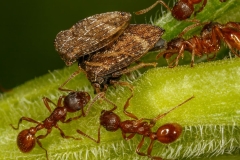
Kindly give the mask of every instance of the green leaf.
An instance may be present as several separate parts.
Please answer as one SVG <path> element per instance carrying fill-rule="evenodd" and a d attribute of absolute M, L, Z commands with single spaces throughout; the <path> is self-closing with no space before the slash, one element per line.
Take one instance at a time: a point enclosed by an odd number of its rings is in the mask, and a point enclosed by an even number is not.
<path fill-rule="evenodd" d="M 196 158 L 229 159 L 239 159 L 239 149 L 240 143 L 239 134 L 240 128 L 239 115 L 240 97 L 239 99 L 240 87 L 239 81 L 240 73 L 240 59 L 236 58 L 196 64 L 192 69 L 188 61 L 186 66 L 179 66 L 172 69 L 165 67 L 150 69 L 145 73 L 139 76 L 138 72 L 134 72 L 130 78 L 123 77 L 123 80 L 132 80 L 134 87 L 134 96 L 131 100 L 128 110 L 140 118 L 153 118 L 159 114 L 167 111 L 193 95 L 196 97 L 172 112 L 162 119 L 158 121 L 153 130 L 157 130 L 158 126 L 167 123 L 176 122 L 183 126 L 183 132 L 180 138 L 174 143 L 167 145 L 155 141 L 152 154 L 165 158 L 178 159 Z M 24 121 L 21 125 L 19 130 L 13 130 L 9 124 L 16 126 L 19 118 L 23 116 L 32 118 L 38 121 L 42 121 L 50 114 L 42 102 L 42 97 L 46 96 L 56 103 L 60 95 L 68 93 L 58 91 L 57 89 L 77 68 L 77 64 L 73 66 L 52 72 L 46 75 L 30 81 L 18 87 L 7 93 L 0 95 L 0 125 L 1 138 L 0 147 L 0 159 L 45 159 L 45 152 L 38 145 L 29 153 L 23 153 L 17 148 L 16 141 L 17 134 L 22 130 L 36 125 Z M 132 139 L 126 142 L 122 137 L 121 132 L 117 131 L 113 133 L 101 129 L 101 143 L 99 144 L 79 135 L 75 129 L 79 129 L 97 139 L 97 129 L 99 124 L 98 120 L 102 109 L 110 109 L 113 107 L 103 101 L 95 103 L 88 116 L 67 124 L 58 123 L 66 134 L 83 138 L 79 141 L 70 139 L 63 139 L 57 130 L 53 129 L 51 134 L 41 141 L 44 148 L 48 149 L 49 159 L 147 159 L 147 157 L 143 157 L 136 154 L 135 150 L 141 139 L 141 135 L 137 135 Z M 210 0 L 207 4 L 203 11 L 195 17 L 203 21 L 216 20 L 224 23 L 230 20 L 234 21 L 239 20 L 239 0 L 233 0 L 222 3 L 217 0 Z M 154 22 L 162 27 L 167 31 L 163 38 L 168 40 L 174 37 L 186 27 L 190 22 L 179 22 L 173 19 L 169 13 L 168 13 Z M 116 113 L 124 120 L 129 119 L 122 112 L 126 99 L 130 96 L 131 92 L 126 88 L 120 86 L 115 89 L 111 87 L 108 90 L 106 96 L 118 106 Z M 81 74 L 67 84 L 67 88 L 88 91 L 94 98 L 93 89 L 83 73 Z M 156 55 L 151 53 L 144 59 L 154 59 Z M 150 140 L 146 140 L 144 145 L 143 150 L 147 148 Z M 68 114 L 68 117 L 73 117 L 80 113 Z M 37 135 L 46 133 L 46 130 L 42 130 Z M 162 58 L 159 62 L 164 62 Z M 225 52 L 225 56 L 229 54 Z"/>

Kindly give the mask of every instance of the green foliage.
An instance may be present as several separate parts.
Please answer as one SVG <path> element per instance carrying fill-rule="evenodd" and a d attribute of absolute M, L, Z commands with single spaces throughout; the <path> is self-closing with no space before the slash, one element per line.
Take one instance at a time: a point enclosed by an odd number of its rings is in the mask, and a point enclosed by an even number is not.
<path fill-rule="evenodd" d="M 153 118 L 157 115 L 165 112 L 182 102 L 194 94 L 195 98 L 169 114 L 158 122 L 154 129 L 165 123 L 176 122 L 183 126 L 183 133 L 177 141 L 167 146 L 157 142 L 155 142 L 152 154 L 167 158 L 180 158 L 184 159 L 193 158 L 206 158 L 213 157 L 213 159 L 239 159 L 239 150 L 240 142 L 239 135 L 240 127 L 238 106 L 240 105 L 240 85 L 238 81 L 240 74 L 240 62 L 239 58 L 234 58 L 225 60 L 196 64 L 192 69 L 189 64 L 171 69 L 164 67 L 150 69 L 140 77 L 135 71 L 132 75 L 131 74 L 134 87 L 134 96 L 131 100 L 128 110 L 140 118 Z M 30 81 L 18 87 L 7 93 L 0 95 L 0 125 L 1 139 L 0 146 L 1 150 L 0 159 L 45 159 L 45 153 L 38 145 L 29 153 L 21 153 L 17 147 L 16 142 L 17 134 L 22 130 L 35 125 L 24 121 L 18 131 L 12 129 L 9 124 L 16 126 L 20 117 L 25 116 L 41 121 L 50 114 L 44 105 L 41 98 L 46 96 L 56 103 L 59 96 L 66 93 L 56 90 L 77 68 L 76 64 L 74 66 L 55 71 Z M 101 132 L 101 143 L 97 144 L 83 137 L 81 141 L 62 138 L 57 130 L 53 129 L 52 133 L 46 138 L 41 141 L 43 145 L 48 151 L 50 159 L 147 159 L 136 154 L 135 150 L 142 136 L 137 135 L 132 139 L 128 141 L 123 140 L 120 130 L 114 133 L 105 131 L 102 127 Z M 195 17 L 203 21 L 214 20 L 226 22 L 230 20 L 235 21 L 239 18 L 239 14 L 238 9 L 240 4 L 240 0 L 234 0 L 221 3 L 217 0 L 208 1 L 206 8 Z M 79 129 L 95 138 L 97 137 L 98 119 L 102 109 L 109 109 L 113 107 L 103 101 L 95 103 L 89 115 L 76 121 L 66 124 L 59 123 L 59 125 L 67 135 L 72 135 L 76 137 L 81 137 L 75 130 Z M 177 35 L 184 28 L 191 22 L 179 22 L 173 19 L 169 13 L 168 13 L 154 22 L 162 27 L 167 31 L 164 38 L 168 40 Z M 118 107 L 116 113 L 120 115 L 122 120 L 129 119 L 122 112 L 123 105 L 131 93 L 127 88 L 121 87 L 114 88 L 110 87 L 106 94 L 107 98 L 116 103 Z M 87 91 L 94 97 L 93 90 L 91 85 L 83 74 L 81 74 L 67 84 L 67 88 Z M 147 148 L 149 142 L 147 139 L 143 148 Z M 68 117 L 75 116 L 80 113 L 68 114 Z M 130 78 L 123 77 L 123 80 L 132 80 Z M 38 134 L 45 134 L 45 129 Z M 155 58 L 155 53 L 150 55 Z M 229 54 L 225 52 L 225 57 Z"/>

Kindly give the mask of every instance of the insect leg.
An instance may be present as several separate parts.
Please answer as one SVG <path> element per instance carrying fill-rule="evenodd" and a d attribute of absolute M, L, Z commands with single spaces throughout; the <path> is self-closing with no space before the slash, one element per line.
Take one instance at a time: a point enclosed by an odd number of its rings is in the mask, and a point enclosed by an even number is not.
<path fill-rule="evenodd" d="M 44 150 L 45 150 L 47 160 L 48 160 L 48 153 L 46 149 L 44 147 L 43 149 L 42 143 L 38 140 L 40 139 L 44 139 L 46 136 L 47 138 L 47 136 L 51 131 L 51 129 L 47 130 L 47 133 L 44 135 L 39 135 L 36 139 L 37 142 L 40 147 Z"/>
<path fill-rule="evenodd" d="M 125 140 L 129 140 L 133 138 L 136 134 L 137 133 L 131 133 L 127 136 L 126 137 L 126 133 L 122 131 L 122 135 Z"/>
<path fill-rule="evenodd" d="M 133 114 L 125 110 L 129 107 L 129 102 L 132 97 L 133 97 L 133 93 L 127 100 L 124 106 L 124 111 L 123 109 L 124 114 L 128 116 L 137 120 L 139 119 Z"/>
<path fill-rule="evenodd" d="M 97 143 L 100 143 L 100 131 L 101 125 L 99 125 L 98 130 L 98 139 L 97 140 L 88 135 L 84 133 L 80 130 L 77 130 L 78 133 L 88 138 Z"/>
<path fill-rule="evenodd" d="M 151 154 L 153 146 L 154 140 L 151 140 L 150 144 L 147 150 L 147 154 L 149 158 L 156 160 L 162 160 L 162 158 L 160 157 L 151 156 Z"/>
<path fill-rule="evenodd" d="M 136 15 L 138 15 L 146 13 L 152 9 L 158 4 L 161 4 L 171 12 L 171 10 L 167 4 L 163 1 L 161 0 L 157 0 L 154 4 L 147 8 L 139 11 L 135 12 Z"/>
<path fill-rule="evenodd" d="M 51 113 L 52 112 L 50 107 L 49 104 L 50 103 L 52 103 L 56 108 L 57 106 L 53 101 L 46 97 L 43 97 L 42 99 L 46 107 L 49 111 Z M 58 106 L 59 105 L 59 101 L 60 99 L 61 102 L 62 98 L 62 97 L 59 98 L 58 102 Z M 60 104 L 61 104 L 61 103 L 60 102 Z"/>
<path fill-rule="evenodd" d="M 121 71 L 118 71 L 112 74 L 112 77 L 118 77 L 122 75 L 127 73 L 131 73 L 131 72 L 139 69 L 144 67 L 151 66 L 156 67 L 157 63 L 153 62 L 154 63 L 142 63 L 142 62 L 130 68 L 125 69 Z"/>
<path fill-rule="evenodd" d="M 142 156 L 146 156 L 148 155 L 142 152 L 140 152 L 140 150 L 142 147 L 144 143 L 144 140 L 145 136 L 143 136 L 141 140 L 136 149 L 136 153 Z"/>
<path fill-rule="evenodd" d="M 110 84 L 111 84 L 115 86 L 117 85 L 124 86 L 128 87 L 131 91 L 132 93 L 133 91 L 133 87 L 130 83 L 121 81 L 110 80 Z"/>
<path fill-rule="evenodd" d="M 81 140 L 81 138 L 76 138 L 72 136 L 70 136 L 64 135 L 66 134 L 62 131 L 61 127 L 60 129 L 58 125 L 53 126 L 58 129 L 60 131 L 60 135 L 64 138 L 68 139 L 71 138 L 77 140 Z M 50 133 L 50 132 L 49 131 L 49 133 Z"/>
<path fill-rule="evenodd" d="M 61 122 L 63 123 L 68 123 L 74 120 L 76 120 L 82 117 L 82 113 L 81 115 L 74 117 L 68 119 L 64 121 Z"/>
<path fill-rule="evenodd" d="M 70 91 L 74 91 L 75 90 L 67 89 L 63 88 L 69 81 L 82 72 L 86 74 L 84 70 L 80 67 L 79 68 L 79 69 L 72 74 L 58 89 L 61 91 L 68 91 L 66 92 Z"/>
<path fill-rule="evenodd" d="M 196 14 L 202 11 L 206 5 L 207 1 L 208 0 L 204 0 L 201 7 L 199 8 L 200 9 L 194 12 L 194 16 L 196 16 Z"/>
<path fill-rule="evenodd" d="M 19 128 L 20 122 L 21 124 L 23 119 L 24 120 L 32 123 L 41 124 L 33 119 L 26 117 L 21 117 L 19 120 L 18 125 L 19 126 L 15 127 L 11 124 L 10 124 L 13 129 L 18 130 Z"/>

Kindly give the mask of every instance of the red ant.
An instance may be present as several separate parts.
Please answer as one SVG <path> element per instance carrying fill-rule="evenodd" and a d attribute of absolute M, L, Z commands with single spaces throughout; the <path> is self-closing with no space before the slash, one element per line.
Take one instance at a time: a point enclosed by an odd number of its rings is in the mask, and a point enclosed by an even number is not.
<path fill-rule="evenodd" d="M 93 138 L 79 130 L 77 130 L 78 133 L 96 142 L 96 143 L 100 143 L 100 127 L 103 126 L 107 131 L 111 131 L 112 132 L 117 130 L 120 128 L 122 132 L 122 135 L 125 140 L 128 140 L 132 138 L 137 134 L 142 135 L 142 138 L 136 149 L 136 153 L 142 156 L 147 156 L 152 159 L 155 159 L 162 160 L 162 158 L 154 156 L 151 155 L 152 150 L 154 141 L 157 140 L 162 143 L 167 144 L 171 143 L 177 140 L 181 134 L 182 132 L 182 128 L 179 124 L 175 123 L 168 123 L 163 125 L 158 128 L 157 132 L 153 132 L 150 128 L 154 127 L 157 121 L 165 116 L 169 113 L 185 103 L 191 100 L 194 96 L 191 97 L 186 100 L 168 111 L 164 113 L 159 115 L 152 119 L 143 118 L 139 119 L 133 114 L 125 110 L 129 107 L 129 102 L 133 95 L 127 99 L 127 100 L 124 106 L 124 114 L 136 120 L 129 120 L 121 121 L 120 117 L 112 111 L 116 110 L 117 106 L 115 104 L 112 109 L 107 111 L 105 110 L 104 109 L 101 113 L 100 120 L 100 125 L 98 129 L 98 138 L 97 140 Z M 151 141 L 146 153 L 141 152 L 140 150 L 143 146 L 145 137 L 150 137 Z"/>
<path fill-rule="evenodd" d="M 178 54 L 176 58 L 170 63 L 168 62 L 169 67 L 174 67 L 178 65 L 179 59 L 179 58 L 185 56 L 183 55 L 185 50 L 191 53 L 192 54 L 191 61 L 191 67 L 193 67 L 194 60 L 194 56 L 196 55 L 200 57 L 204 55 L 205 54 L 208 56 L 209 54 L 214 53 L 213 57 L 210 58 L 208 57 L 208 60 L 213 60 L 216 56 L 217 52 L 220 48 L 221 42 L 222 41 L 230 48 L 231 52 L 235 54 L 236 56 L 240 57 L 239 55 L 234 49 L 240 50 L 240 23 L 233 22 L 229 22 L 226 24 L 220 24 L 216 22 L 208 22 L 210 23 L 205 24 L 202 29 L 200 35 L 201 36 L 193 36 L 193 37 L 186 40 L 182 38 L 181 37 L 182 34 L 200 24 L 195 24 L 186 28 L 178 38 L 174 38 L 174 39 L 167 43 L 167 49 L 157 55 L 157 59 L 161 56 L 163 55 L 164 59 L 165 57 L 167 61 L 169 61 L 170 57 L 175 54 Z"/>
<path fill-rule="evenodd" d="M 185 20 L 187 19 L 194 13 L 194 17 L 198 12 L 201 12 L 205 6 L 207 2 L 207 0 L 180 0 L 176 3 L 172 9 L 170 9 L 170 8 L 165 2 L 161 0 L 157 0 L 153 5 L 145 9 L 141 10 L 137 12 L 134 13 L 138 15 L 141 14 L 143 14 L 147 12 L 153 8 L 158 4 L 162 4 L 165 7 L 171 12 L 173 17 L 178 20 Z M 195 4 L 197 4 L 201 3 L 202 1 L 202 6 L 196 11 L 194 12 L 194 7 Z M 224 2 L 227 0 L 220 0 L 220 2 Z"/>
<path fill-rule="evenodd" d="M 57 105 L 49 99 L 45 97 L 43 97 L 43 101 L 46 107 L 49 111 L 51 115 L 41 122 L 35 121 L 35 120 L 31 118 L 25 117 L 20 118 L 17 127 L 15 127 L 11 124 L 9 125 L 11 125 L 13 129 L 18 130 L 19 128 L 20 123 L 24 120 L 32 123 L 36 123 L 37 125 L 36 127 L 32 127 L 28 129 L 26 129 L 20 132 L 17 137 L 17 144 L 19 149 L 24 153 L 29 152 L 35 147 L 36 142 L 46 153 L 46 157 L 48 160 L 48 154 L 46 149 L 44 148 L 39 140 L 45 138 L 52 131 L 52 127 L 53 127 L 57 128 L 60 132 L 61 136 L 64 138 L 72 138 L 76 140 L 80 140 L 79 138 L 75 138 L 71 136 L 66 136 L 62 130 L 61 130 L 57 124 L 58 121 L 61 121 L 63 123 L 68 123 L 73 120 L 79 119 L 81 116 L 85 116 L 85 114 L 83 108 L 90 100 L 90 96 L 87 92 L 83 92 L 79 91 L 80 92 L 71 92 L 66 96 L 61 96 L 58 100 L 58 101 Z M 67 113 L 70 112 L 74 112 L 78 111 L 81 110 L 82 112 L 80 115 L 66 120 Z M 39 130 L 43 129 L 47 129 L 47 133 L 44 135 L 40 135 L 36 137 L 35 135 Z M 50 108 L 49 103 L 51 103 L 57 107 L 52 112 Z"/>

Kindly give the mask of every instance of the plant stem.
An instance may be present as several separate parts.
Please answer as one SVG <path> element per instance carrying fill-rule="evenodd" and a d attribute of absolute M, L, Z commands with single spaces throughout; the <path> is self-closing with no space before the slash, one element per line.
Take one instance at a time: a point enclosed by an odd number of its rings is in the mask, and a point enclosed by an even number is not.
<path fill-rule="evenodd" d="M 134 96 L 131 100 L 128 110 L 136 115 L 140 118 L 153 118 L 160 113 L 163 113 L 182 102 L 194 94 L 195 98 L 169 114 L 158 122 L 152 130 L 157 130 L 158 126 L 167 123 L 176 122 L 183 126 L 183 133 L 177 141 L 167 146 L 157 142 L 154 145 L 152 154 L 171 159 L 180 158 L 184 159 L 201 157 L 202 158 L 215 157 L 216 159 L 220 155 L 222 160 L 233 159 L 239 159 L 239 149 L 240 143 L 239 134 L 240 128 L 239 115 L 240 97 L 239 99 L 240 87 L 239 83 L 240 71 L 240 58 L 195 64 L 192 69 L 189 64 L 171 69 L 165 67 L 150 69 L 140 77 L 133 80 L 134 90 Z M 56 103 L 59 96 L 66 93 L 56 90 L 77 68 L 76 64 L 74 66 L 55 71 L 30 81 L 18 87 L 7 93 L 0 95 L 0 113 L 1 117 L 0 122 L 1 140 L 0 145 L 1 149 L 0 159 L 30 159 L 45 158 L 45 153 L 38 145 L 29 153 L 21 153 L 17 147 L 16 142 L 17 134 L 22 130 L 35 125 L 27 122 L 23 122 L 19 131 L 13 130 L 8 124 L 16 126 L 20 117 L 25 116 L 40 121 L 44 120 L 50 114 L 44 105 L 41 98 L 46 96 Z M 101 132 L 101 143 L 97 144 L 88 139 L 84 138 L 80 141 L 65 139 L 62 138 L 57 130 L 53 129 L 52 133 L 46 138 L 41 141 L 43 145 L 48 151 L 50 159 L 147 159 L 136 154 L 135 150 L 141 138 L 139 135 L 128 141 L 123 140 L 120 130 L 114 133 L 105 131 L 102 127 Z M 212 20 L 216 20 L 226 23 L 230 18 L 233 22 L 239 19 L 239 10 L 240 0 L 234 0 L 221 3 L 217 0 L 210 0 L 202 12 L 198 14 L 196 18 L 202 21 Z M 93 137 L 97 137 L 98 119 L 102 109 L 109 109 L 113 107 L 104 102 L 97 102 L 93 107 L 88 116 L 67 124 L 58 123 L 65 133 L 77 137 L 81 137 L 75 130 L 79 129 Z M 166 30 L 165 39 L 170 40 L 183 30 L 190 22 L 179 22 L 173 19 L 169 13 L 154 22 L 162 27 Z M 106 96 L 118 106 L 116 113 L 124 120 L 129 118 L 121 112 L 126 100 L 131 94 L 129 90 L 123 87 L 114 88 L 110 87 L 107 92 Z M 83 90 L 88 92 L 94 97 L 93 90 L 90 83 L 82 73 L 66 85 L 67 87 L 76 90 Z M 144 149 L 148 146 L 149 141 L 145 141 Z M 70 117 L 76 116 L 78 113 L 67 115 Z M 148 54 L 152 57 L 155 58 L 155 54 Z M 38 134 L 45 134 L 44 130 Z M 159 62 L 163 62 L 162 58 Z"/>

